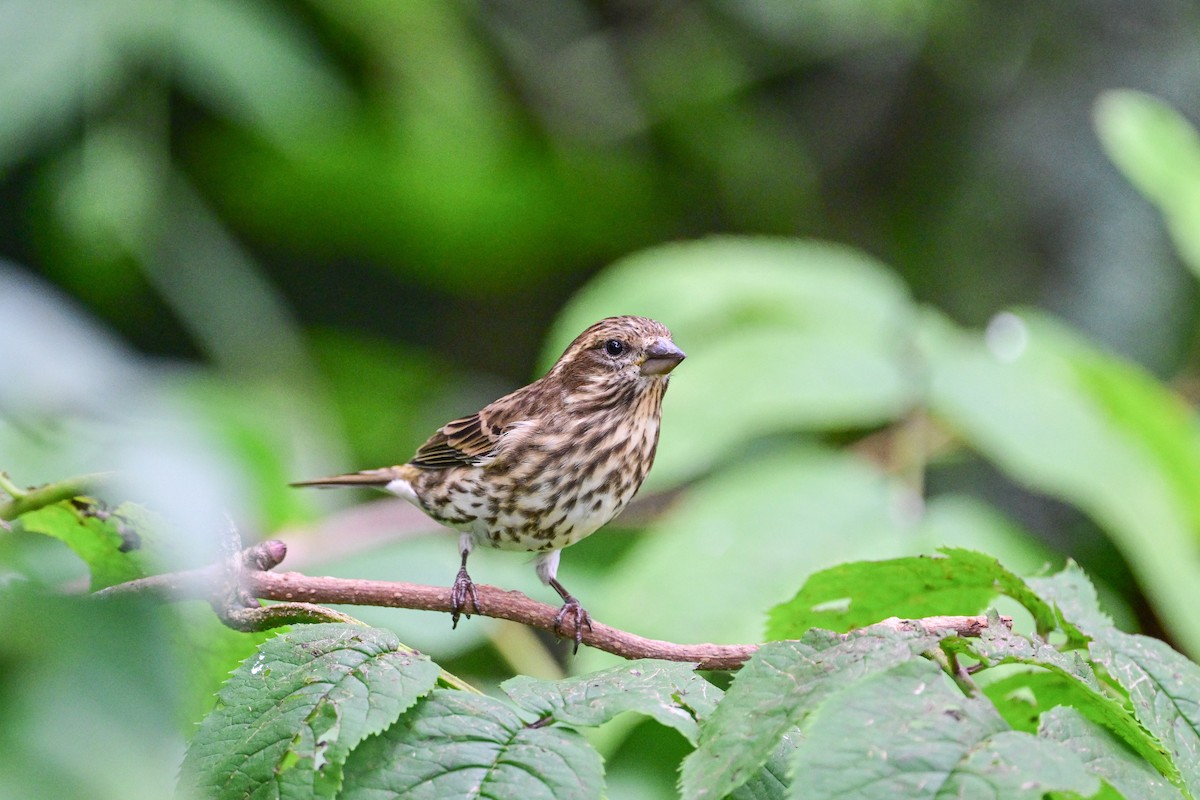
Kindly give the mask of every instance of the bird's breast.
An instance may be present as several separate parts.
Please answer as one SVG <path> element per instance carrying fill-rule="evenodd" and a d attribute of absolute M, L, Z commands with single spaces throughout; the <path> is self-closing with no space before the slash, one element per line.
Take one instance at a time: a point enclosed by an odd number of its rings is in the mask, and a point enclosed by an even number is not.
<path fill-rule="evenodd" d="M 512 452 L 486 466 L 456 468 L 429 475 L 417 492 L 422 506 L 431 517 L 455 529 L 473 532 L 479 544 L 508 550 L 545 551 L 560 549 L 574 543 L 596 531 L 622 511 L 640 487 L 652 463 L 658 439 L 660 394 L 648 405 L 635 403 L 623 413 L 613 413 L 611 409 L 590 415 L 573 415 L 526 436 Z"/>

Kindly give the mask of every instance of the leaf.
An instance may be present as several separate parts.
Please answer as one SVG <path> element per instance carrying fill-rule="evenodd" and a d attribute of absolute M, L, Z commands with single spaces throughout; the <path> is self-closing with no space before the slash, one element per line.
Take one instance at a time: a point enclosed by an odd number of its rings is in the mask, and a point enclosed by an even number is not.
<path fill-rule="evenodd" d="M 1028 579 L 1028 585 L 1044 599 L 1054 604 L 1065 619 L 1083 634 L 1089 636 L 1113 626 L 1112 619 L 1101 610 L 1095 587 L 1081 567 L 1073 561 L 1068 561 L 1061 571 L 1050 577 Z"/>
<path fill-rule="evenodd" d="M 1097 101 L 1094 113 L 1095 125 L 1101 142 L 1109 156 L 1130 182 L 1160 210 L 1180 255 L 1195 274 L 1200 278 L 1200 136 L 1186 118 L 1159 98 L 1132 90 L 1114 90 L 1103 93 Z"/>
<path fill-rule="evenodd" d="M 1072 564 L 1060 574 L 1030 582 L 1044 597 L 1053 601 L 1069 616 L 1077 620 L 1081 630 L 1092 639 L 1089 649 L 1091 661 L 1126 691 L 1133 715 L 1156 742 L 1156 748 L 1168 752 L 1171 760 L 1165 765 L 1140 746 L 1140 742 L 1119 729 L 1118 733 L 1162 772 L 1174 780 L 1176 768 L 1183 783 L 1194 796 L 1200 792 L 1200 667 L 1162 642 L 1145 636 L 1126 634 L 1113 626 L 1110 619 L 1100 611 L 1094 589 L 1081 569 Z"/>
<path fill-rule="evenodd" d="M 1091 646 L 1092 660 L 1127 691 L 1134 714 L 1144 727 L 1166 747 L 1188 790 L 1194 796 L 1200 795 L 1200 667 L 1158 640 L 1110 629 L 1098 636 Z"/>
<path fill-rule="evenodd" d="M 493 698 L 456 691 L 436 690 L 386 731 L 357 748 L 346 763 L 344 788 L 339 800 L 381 800 L 386 797 L 439 800 L 445 798 L 504 800 L 583 800 L 602 796 L 603 770 L 600 756 L 575 730 L 557 725 L 537 727 L 524 723 L 510 707 Z"/>
<path fill-rule="evenodd" d="M 798 731 L 790 734 L 785 734 L 765 764 L 746 781 L 731 792 L 729 796 L 732 800 L 781 800 L 788 796 L 788 790 L 791 784 L 789 777 L 791 761 L 800 737 Z"/>
<path fill-rule="evenodd" d="M 1159 742 L 1138 724 L 1121 701 L 1101 685 L 1092 668 L 1077 651 L 1063 652 L 1041 640 L 1024 637 L 1002 629 L 988 629 L 980 637 L 973 639 L 955 637 L 941 641 L 944 649 L 970 655 L 990 667 L 1009 664 L 1021 664 L 1038 667 L 1053 673 L 1065 681 L 1065 685 L 1054 686 L 1056 699 L 1071 704 L 1093 721 L 1104 726 L 1118 736 L 1144 759 L 1164 774 L 1178 779 L 1178 773 L 1169 755 Z M 1046 698 L 1039 698 L 1041 707 L 1047 708 Z"/>
<path fill-rule="evenodd" d="M 800 640 L 767 643 L 761 647 L 740 671 L 709 720 L 702 726 L 697 749 L 684 760 L 681 775 L 681 791 L 688 800 L 725 797 L 765 764 L 783 738 L 834 692 L 913 658 L 937 642 L 933 636 L 886 631 L 862 631 L 843 636 L 826 631 L 811 631 Z"/>
<path fill-rule="evenodd" d="M 206 717 L 189 747 L 181 769 L 181 789 L 195 791 L 198 796 L 223 798 L 296 797 L 335 797 L 342 782 L 342 764 L 350 752 L 367 737 L 383 730 L 434 686 L 441 670 L 426 657 L 406 650 L 389 631 L 336 624 L 307 625 L 271 639 L 237 669 L 218 695 L 218 707 Z"/>
<path fill-rule="evenodd" d="M 105 519 L 86 512 L 89 507 L 84 501 L 67 500 L 26 513 L 18 518 L 17 528 L 33 533 L 43 534 L 63 541 L 86 563 L 91 573 L 91 587 L 93 591 L 141 577 L 146 573 L 141 558 L 130 550 L 132 543 L 129 532 L 123 530 L 122 511 L 133 512 L 131 507 L 123 506 Z"/>
<path fill-rule="evenodd" d="M 960 548 L 941 548 L 942 556 L 922 556 L 845 564 L 811 575 L 794 598 L 770 610 L 767 639 L 796 638 L 813 626 L 843 631 L 877 622 L 888 617 L 917 618 L 936 615 L 967 615 L 981 613 L 999 593 L 1013 597 L 1033 613 L 1040 630 L 1048 631 L 1056 627 L 1056 617 L 1052 608 L 1027 587 L 1021 579 L 1003 567 L 992 557 Z"/>
<path fill-rule="evenodd" d="M 1016 672 L 1011 672 L 998 679 L 993 678 L 982 686 L 984 692 L 1009 725 L 1015 729 L 1030 733 L 1037 733 L 1040 717 L 1043 713 L 1059 705 L 1079 706 L 1082 693 L 1078 683 L 1057 673 L 1036 669 L 1029 669 Z"/>
<path fill-rule="evenodd" d="M 669 325 L 678 344 L 693 356 L 674 376 L 664 404 L 664 424 L 656 464 L 649 477 L 649 487 L 675 485 L 740 452 L 741 445 L 751 438 L 782 431 L 839 429 L 881 424 L 902 415 L 911 405 L 919 385 L 909 372 L 905 343 L 913 329 L 913 307 L 902 284 L 882 265 L 854 249 L 815 241 L 724 237 L 653 248 L 616 263 L 592 280 L 560 314 L 543 359 L 548 366 L 579 332 L 603 316 L 634 313 L 654 317 Z M 748 387 L 769 386 L 769 391 L 747 391 Z"/>
<path fill-rule="evenodd" d="M 1060 742 L 1077 755 L 1089 771 L 1108 782 L 1126 797 L 1141 800 L 1180 800 L 1185 796 L 1114 733 L 1089 719 L 1076 709 L 1061 706 L 1049 710 L 1041 716 L 1039 735 L 1044 738 Z"/>
<path fill-rule="evenodd" d="M 695 745 L 698 733 L 696 719 L 706 717 L 716 708 L 721 691 L 695 673 L 693 664 L 642 659 L 584 676 L 554 681 L 539 680 L 525 676 L 518 676 L 503 683 L 501 687 L 517 705 L 539 717 L 574 725 L 597 727 L 623 712 L 632 711 L 647 715 L 664 725 L 675 728 Z"/>
<path fill-rule="evenodd" d="M 997 797 L 1039 800 L 1049 791 L 1072 791 L 1092 796 L 1101 785 L 1064 746 L 1052 746 L 1029 735 L 1010 730 L 987 700 L 966 697 L 934 663 L 914 658 L 838 693 L 816 712 L 797 751 L 792 771 L 803 779 L 795 784 L 792 796 L 809 799 L 854 797 L 866 800 L 873 798 Z"/>
<path fill-rule="evenodd" d="M 1200 519 L 1200 436 L 1187 405 L 1137 368 L 1098 351 L 1049 318 L 1031 311 L 1010 315 L 1006 325 L 1014 331 L 1013 343 L 988 345 L 929 318 L 923 341 L 931 369 L 930 411 L 968 443 L 1023 484 L 1077 506 L 1104 527 L 1125 557 L 1162 620 L 1190 652 L 1200 652 L 1200 582 L 1195 581 L 1192 567 Z"/>
<path fill-rule="evenodd" d="M 1023 664 L 1041 667 L 1078 682 L 1090 690 L 1099 693 L 1102 688 L 1092 669 L 1077 651 L 1064 652 L 1040 639 L 1027 637 L 1010 631 L 1000 625 L 985 630 L 976 638 L 952 637 L 942 640 L 942 647 L 948 651 L 967 654 L 989 667 L 1010 664 Z"/>

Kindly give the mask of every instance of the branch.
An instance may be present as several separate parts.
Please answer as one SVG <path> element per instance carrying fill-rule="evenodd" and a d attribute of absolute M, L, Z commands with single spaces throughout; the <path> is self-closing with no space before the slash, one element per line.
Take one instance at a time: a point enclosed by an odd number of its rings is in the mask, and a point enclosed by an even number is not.
<path fill-rule="evenodd" d="M 450 613 L 452 608 L 450 588 L 396 582 L 309 576 L 294 572 L 278 573 L 269 570 L 282 561 L 287 547 L 280 541 L 268 541 L 242 551 L 238 556 L 242 566 L 240 586 L 245 596 L 283 602 L 272 607 L 217 610 L 225 623 L 243 630 L 242 621 L 259 630 L 296 621 L 333 621 L 342 614 L 320 606 L 324 604 L 367 605 Z M 593 621 L 592 630 L 583 630 L 583 644 L 629 659 L 650 658 L 696 663 L 701 670 L 737 670 L 757 649 L 758 645 L 679 644 L 643 637 Z M 221 587 L 229 568 L 220 564 L 202 569 L 150 577 L 107 588 L 97 593 L 98 597 L 150 592 L 165 595 L 169 600 L 206 599 L 218 606 L 231 595 Z M 554 621 L 558 609 L 517 592 L 477 583 L 480 616 L 509 620 L 554 633 Z M 976 637 L 990 626 L 986 615 L 923 618 L 914 620 L 891 618 L 869 627 L 908 631 L 951 631 L 961 636 Z M 1001 624 L 1011 628 L 1012 617 L 1000 617 Z"/>
<path fill-rule="evenodd" d="M 6 474 L 0 473 L 4 477 L 0 484 L 0 489 L 11 496 L 11 500 L 0 505 L 0 521 L 10 521 L 25 513 L 85 494 L 106 479 L 108 475 L 104 473 L 98 473 L 70 478 L 26 491 L 19 490 L 11 481 Z"/>

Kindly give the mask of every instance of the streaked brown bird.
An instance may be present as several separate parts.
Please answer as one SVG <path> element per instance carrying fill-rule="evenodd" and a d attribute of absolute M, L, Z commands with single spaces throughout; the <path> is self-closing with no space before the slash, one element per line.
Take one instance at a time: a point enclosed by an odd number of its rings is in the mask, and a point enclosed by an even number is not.
<path fill-rule="evenodd" d="M 661 405 L 671 372 L 685 357 L 663 324 L 643 317 L 621 316 L 603 319 L 579 334 L 545 376 L 467 416 L 446 423 L 403 465 L 298 482 L 294 486 L 374 486 L 404 498 L 439 523 L 460 531 L 461 567 L 452 588 L 452 617 L 455 627 L 460 616 L 480 608 L 475 587 L 467 571 L 467 559 L 475 545 L 538 553 L 535 563 L 538 576 L 564 600 L 554 622 L 560 636 L 566 615 L 573 615 L 575 650 L 591 617 L 556 578 L 561 550 L 596 531 L 620 513 L 638 490 L 653 462 L 660 429 Z"/>

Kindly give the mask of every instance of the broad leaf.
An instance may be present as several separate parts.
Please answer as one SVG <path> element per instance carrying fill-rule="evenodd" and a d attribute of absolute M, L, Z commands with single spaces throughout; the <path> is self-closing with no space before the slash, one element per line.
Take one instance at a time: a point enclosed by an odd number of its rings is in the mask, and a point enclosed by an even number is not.
<path fill-rule="evenodd" d="M 1057 699 L 1071 704 L 1090 719 L 1110 729 L 1158 770 L 1173 777 L 1179 777 L 1169 755 L 1159 742 L 1138 724 L 1121 701 L 1101 685 L 1090 665 L 1083 659 L 1078 651 L 1064 652 L 1038 639 L 1032 639 L 1003 630 L 990 629 L 976 639 L 954 638 L 943 640 L 942 645 L 947 650 L 968 654 L 990 667 L 1009 664 L 1021 664 L 1039 667 L 1055 674 L 1065 681 L 1065 685 L 1050 685 Z M 1046 698 L 1041 698 L 1041 707 L 1046 708 Z M 1026 684 L 1036 694 L 1035 686 Z"/>
<path fill-rule="evenodd" d="M 1021 579 L 1000 565 L 994 558 L 959 548 L 944 548 L 941 556 L 920 556 L 881 561 L 844 564 L 812 575 L 793 599 L 771 610 L 767 633 L 769 639 L 797 638 L 812 626 L 844 631 L 870 624 L 892 616 L 915 618 L 936 615 L 967 615 L 981 613 L 999 593 L 1013 597 L 1033 613 L 1041 630 L 1048 631 L 1056 626 L 1056 618 L 1052 608 L 1029 589 Z"/>
<path fill-rule="evenodd" d="M 801 640 L 768 643 L 762 646 L 737 675 L 713 715 L 702 728 L 698 747 L 683 763 L 681 778 L 682 795 L 690 800 L 725 797 L 765 764 L 783 738 L 834 692 L 911 659 L 936 643 L 931 636 L 884 631 L 858 632 L 843 636 L 824 631 L 812 631 Z"/>
<path fill-rule="evenodd" d="M 144 576 L 144 566 L 137 550 L 137 532 L 122 521 L 122 513 L 133 513 L 132 507 L 123 506 L 105 520 L 88 511 L 90 506 L 82 500 L 76 501 L 64 501 L 20 515 L 17 525 L 20 529 L 57 538 L 67 544 L 87 565 L 91 574 L 91 589 L 96 590 Z"/>
<path fill-rule="evenodd" d="M 1041 716 L 1039 735 L 1044 738 L 1060 742 L 1077 755 L 1089 771 L 1108 782 L 1126 797 L 1141 800 L 1183 800 L 1182 792 L 1154 769 L 1114 733 L 1088 718 L 1076 709 L 1062 706 L 1050 710 Z"/>
<path fill-rule="evenodd" d="M 389 631 L 336 624 L 306 625 L 269 640 L 236 671 L 218 695 L 219 706 L 206 717 L 189 748 L 181 768 L 181 787 L 208 798 L 303 798 L 336 796 L 342 782 L 341 767 L 348 754 L 364 739 L 386 728 L 435 684 L 441 670 L 426 657 L 405 649 Z"/>
<path fill-rule="evenodd" d="M 1125 634 L 1113 628 L 1098 635 L 1091 648 L 1093 662 L 1102 668 L 1128 692 L 1134 714 L 1145 728 L 1156 737 L 1170 753 L 1183 778 L 1184 783 L 1193 796 L 1200 796 L 1200 667 L 1160 641 L 1143 636 Z"/>
<path fill-rule="evenodd" d="M 517 705 L 544 719 L 575 725 L 594 727 L 603 724 L 622 712 L 632 711 L 647 715 L 664 725 L 675 728 L 695 745 L 698 732 L 696 720 L 708 716 L 716 706 L 721 691 L 694 672 L 694 665 L 648 659 L 644 659 L 580 677 L 554 681 L 537 680 L 526 676 L 518 676 L 503 683 L 501 687 Z"/>
<path fill-rule="evenodd" d="M 1090 636 L 1099 631 L 1107 630 L 1113 626 L 1112 618 L 1101 610 L 1095 587 L 1082 569 L 1074 561 L 1069 561 L 1061 571 L 1050 577 L 1028 579 L 1029 586 L 1045 600 L 1055 605 L 1065 620 L 1080 635 Z"/>
<path fill-rule="evenodd" d="M 386 798 L 475 800 L 587 800 L 602 796 L 603 772 L 600 755 L 575 730 L 557 725 L 538 726 L 525 723 L 510 706 L 489 697 L 458 691 L 436 690 L 386 731 L 357 748 L 345 765 L 345 786 L 339 800 L 382 800 Z"/>
<path fill-rule="evenodd" d="M 933 662 L 912 659 L 838 693 L 816 712 L 795 755 L 794 774 L 804 777 L 793 786 L 792 797 L 810 799 L 855 797 L 861 800 L 902 798 L 987 797 L 1039 800 L 1049 791 L 1073 791 L 1088 796 L 1099 790 L 1100 783 L 1068 749 L 1010 730 L 988 701 L 966 696 Z"/>

